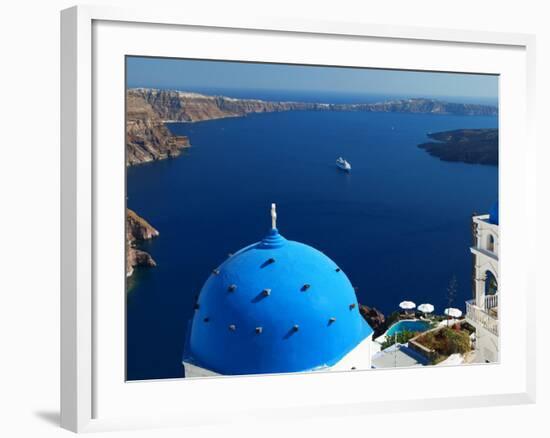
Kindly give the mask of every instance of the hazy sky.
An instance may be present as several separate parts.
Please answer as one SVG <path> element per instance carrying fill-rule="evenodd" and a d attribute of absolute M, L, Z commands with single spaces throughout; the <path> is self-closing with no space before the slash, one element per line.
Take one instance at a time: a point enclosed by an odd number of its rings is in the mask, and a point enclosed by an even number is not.
<path fill-rule="evenodd" d="M 360 68 L 322 67 L 216 61 L 205 61 L 153 58 L 129 57 L 127 61 L 127 87 L 169 88 L 198 91 L 212 89 L 303 91 L 311 92 L 315 91 L 366 94 L 383 94 L 410 97 L 460 97 L 498 100 L 498 80 L 497 76 L 481 75 L 368 69 Z"/>

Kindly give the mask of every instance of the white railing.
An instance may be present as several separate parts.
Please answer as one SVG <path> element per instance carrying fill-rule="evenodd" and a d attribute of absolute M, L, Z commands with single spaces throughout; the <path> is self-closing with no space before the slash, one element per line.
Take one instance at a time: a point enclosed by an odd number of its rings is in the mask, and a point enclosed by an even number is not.
<path fill-rule="evenodd" d="M 495 308 L 499 307 L 498 306 L 498 295 L 494 294 L 496 295 L 489 295 L 485 296 L 484 309 L 487 310 Z"/>
<path fill-rule="evenodd" d="M 476 305 L 475 300 L 471 300 L 466 302 L 466 318 L 471 320 L 481 325 L 489 331 L 498 337 L 498 319 L 487 312 L 486 310 L 497 306 L 481 308 Z M 487 305 L 487 299 L 489 298 L 497 300 L 496 296 L 487 296 L 485 302 Z"/>

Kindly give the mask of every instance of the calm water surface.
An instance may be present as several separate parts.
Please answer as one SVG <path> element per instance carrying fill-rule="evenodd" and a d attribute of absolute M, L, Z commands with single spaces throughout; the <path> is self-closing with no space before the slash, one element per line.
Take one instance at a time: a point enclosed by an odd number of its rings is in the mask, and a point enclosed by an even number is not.
<path fill-rule="evenodd" d="M 239 248 L 261 239 L 270 226 L 270 202 L 277 202 L 279 231 L 287 238 L 309 244 L 324 252 L 341 266 L 356 287 L 359 301 L 390 314 L 403 299 L 432 303 L 440 313 L 446 305 L 446 288 L 452 275 L 457 275 L 459 290 L 455 305 L 464 309 L 464 301 L 470 297 L 470 219 L 473 212 L 487 212 L 498 196 L 498 171 L 497 167 L 442 162 L 415 146 L 426 139 L 426 133 L 450 129 L 497 127 L 497 118 L 401 114 L 337 112 L 285 112 L 188 124 L 171 124 L 170 129 L 176 134 L 189 135 L 193 146 L 180 157 L 129 168 L 127 178 L 128 206 L 144 217 L 160 231 L 159 237 L 142 245 L 157 261 L 158 268 L 138 269 L 131 279 L 127 300 L 127 375 L 130 380 L 184 376 L 181 361 L 187 323 L 192 314 L 194 300 L 212 269 Z M 353 164 L 352 174 L 347 174 L 336 168 L 334 162 L 340 154 Z"/>

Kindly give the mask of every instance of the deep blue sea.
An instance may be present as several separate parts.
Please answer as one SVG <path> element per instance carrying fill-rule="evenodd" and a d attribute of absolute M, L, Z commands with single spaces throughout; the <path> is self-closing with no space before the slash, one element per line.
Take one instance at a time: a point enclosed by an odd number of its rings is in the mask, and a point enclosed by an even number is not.
<path fill-rule="evenodd" d="M 160 231 L 160 237 L 141 245 L 158 263 L 157 268 L 139 268 L 129 282 L 130 290 L 127 295 L 127 376 L 128 380 L 183 377 L 181 361 L 188 320 L 191 316 L 195 299 L 210 272 L 231 253 L 262 238 L 271 225 L 269 211 L 272 201 L 277 203 L 279 231 L 287 238 L 314 246 L 336 261 L 357 288 L 359 302 L 376 307 L 387 314 L 397 309 L 401 300 L 433 303 L 440 314 L 446 305 L 446 289 L 453 274 L 458 278 L 458 295 L 454 306 L 464 309 L 464 301 L 471 296 L 470 218 L 473 212 L 487 212 L 498 197 L 498 167 L 444 162 L 417 148 L 417 144 L 427 140 L 426 133 L 461 128 L 486 128 L 499 126 L 497 117 L 487 117 L 339 112 L 285 112 L 168 126 L 176 135 L 189 135 L 192 147 L 177 158 L 131 167 L 127 171 L 127 204 Z M 349 175 L 335 167 L 335 159 L 344 156 L 354 167 Z"/>

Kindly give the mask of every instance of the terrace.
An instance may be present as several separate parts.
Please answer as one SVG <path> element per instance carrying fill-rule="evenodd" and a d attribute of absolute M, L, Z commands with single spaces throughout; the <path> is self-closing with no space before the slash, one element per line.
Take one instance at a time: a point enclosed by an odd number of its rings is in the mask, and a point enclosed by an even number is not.
<path fill-rule="evenodd" d="M 479 304 L 473 299 L 466 302 L 466 319 L 471 321 L 472 323 L 480 325 L 498 337 L 498 294 L 486 296 Z"/>

